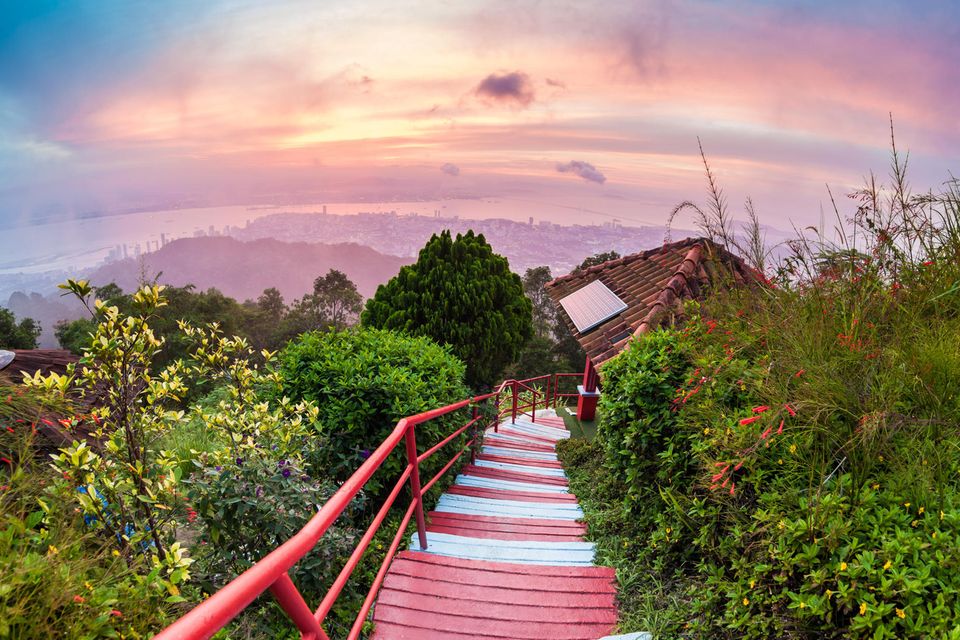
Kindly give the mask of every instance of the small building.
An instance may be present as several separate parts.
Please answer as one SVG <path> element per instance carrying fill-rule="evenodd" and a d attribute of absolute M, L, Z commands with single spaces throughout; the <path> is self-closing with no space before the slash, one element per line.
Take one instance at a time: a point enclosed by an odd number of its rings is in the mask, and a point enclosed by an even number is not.
<path fill-rule="evenodd" d="M 707 238 L 689 238 L 654 249 L 625 256 L 559 277 L 548 283 L 545 288 L 571 332 L 587 354 L 583 382 L 579 387 L 578 418 L 593 420 L 599 393 L 597 368 L 625 348 L 631 338 L 661 326 L 670 325 L 682 317 L 682 301 L 700 298 L 712 288 L 738 286 L 762 282 L 764 277 L 741 259 Z"/>

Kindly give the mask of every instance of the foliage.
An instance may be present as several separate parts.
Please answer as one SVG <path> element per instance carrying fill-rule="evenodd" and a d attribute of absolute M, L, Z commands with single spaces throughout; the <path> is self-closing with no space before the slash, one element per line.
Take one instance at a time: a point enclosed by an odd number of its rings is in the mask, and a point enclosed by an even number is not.
<path fill-rule="evenodd" d="M 288 340 L 302 333 L 317 330 L 342 330 L 355 324 L 363 307 L 363 299 L 357 290 L 355 284 L 341 271 L 330 269 L 326 275 L 315 278 L 312 292 L 295 301 L 279 326 L 280 333 Z"/>
<path fill-rule="evenodd" d="M 621 256 L 618 252 L 611 250 L 612 251 L 602 252 L 587 257 L 574 269 L 573 273 L 576 273 L 612 260 L 620 258 Z"/>
<path fill-rule="evenodd" d="M 72 365 L 65 376 L 36 374 L 24 380 L 26 385 L 64 395 L 76 386 L 82 397 L 96 397 L 97 408 L 91 419 L 98 424 L 93 436 L 104 444 L 102 451 L 78 440 L 54 457 L 54 466 L 78 486 L 75 497 L 89 527 L 104 534 L 126 556 L 148 554 L 164 565 L 168 589 L 172 597 L 179 597 L 178 584 L 189 578 L 189 560 L 176 540 L 177 516 L 181 502 L 176 489 L 180 474 L 174 459 L 152 447 L 152 442 L 179 421 L 183 413 L 169 409 L 185 390 L 180 363 L 167 366 L 155 378 L 148 371 L 162 344 L 148 325 L 156 310 L 165 304 L 161 286 L 144 287 L 130 299 L 137 316 L 122 316 L 117 308 L 97 300 L 90 306 L 91 287 L 84 281 L 69 281 L 62 287 L 79 298 L 99 322 L 77 371 Z"/>
<path fill-rule="evenodd" d="M 77 485 L 62 477 L 32 453 L 41 442 L 34 425 L 66 407 L 61 401 L 50 402 L 42 393 L 0 381 L 0 447 L 0 638 L 55 638 L 144 637 L 160 628 L 169 618 L 171 610 L 160 567 L 155 567 L 144 554 L 122 557 L 114 544 L 94 534 L 75 510 Z"/>
<path fill-rule="evenodd" d="M 410 337 L 375 329 L 356 329 L 344 332 L 308 333 L 291 342 L 280 357 L 284 393 L 293 399 L 313 401 L 318 408 L 325 446 L 314 450 L 310 463 L 340 482 L 348 478 L 377 445 L 391 433 L 400 419 L 468 398 L 469 390 L 463 385 L 464 365 L 445 348 L 424 337 Z M 421 451 L 438 442 L 465 421 L 463 411 L 424 423 L 416 427 L 418 445 Z M 391 487 L 407 462 L 402 454 L 390 456 L 368 486 L 372 493 L 379 494 L 384 485 Z M 444 457 L 438 454 L 421 465 L 421 476 L 428 479 L 442 467 Z M 448 450 L 462 444 L 462 435 Z"/>
<path fill-rule="evenodd" d="M 600 556 L 618 566 L 625 629 L 645 627 L 667 637 L 754 638 L 960 638 L 955 622 L 960 614 L 960 552 L 956 543 L 960 518 L 960 458 L 954 426 L 960 406 L 960 302 L 960 195 L 952 183 L 942 192 L 912 197 L 906 185 L 904 164 L 894 151 L 893 188 L 887 193 L 873 182 L 855 196 L 859 207 L 836 244 L 820 235 L 791 242 L 792 256 L 778 269 L 771 287 L 713 294 L 701 305 L 689 304 L 687 327 L 636 339 L 626 352 L 604 365 L 599 442 L 592 455 L 565 455 L 574 489 L 583 503 Z M 578 483 L 602 466 L 614 478 L 590 488 Z M 654 589 L 641 586 L 660 575 Z M 651 597 L 669 606 L 650 607 Z"/>
<path fill-rule="evenodd" d="M 24 318 L 18 323 L 13 313 L 6 309 L 0 307 L 0 348 L 9 349 L 35 349 L 37 345 L 37 340 L 41 332 L 41 326 L 31 318 Z"/>
<path fill-rule="evenodd" d="M 603 369 L 604 382 L 601 412 L 602 418 L 598 425 L 597 438 L 603 443 L 611 469 L 625 482 L 627 489 L 626 497 L 629 503 L 648 503 L 655 495 L 657 485 L 682 481 L 689 471 L 690 460 L 678 454 L 686 449 L 685 436 L 676 427 L 676 415 L 672 410 L 675 391 L 685 378 L 688 366 L 687 356 L 680 350 L 676 334 L 666 331 L 656 331 L 645 338 L 642 344 L 635 344 L 609 363 Z"/>
<path fill-rule="evenodd" d="M 378 288 L 376 295 L 368 301 L 361 318 L 363 326 L 401 331 L 416 336 L 426 336 L 449 347 L 467 366 L 467 382 L 474 388 L 490 385 L 507 364 L 516 359 L 522 347 L 533 331 L 531 320 L 531 305 L 524 295 L 521 279 L 510 271 L 507 260 L 493 252 L 483 236 L 470 231 L 453 239 L 448 230 L 439 235 L 434 235 L 421 251 L 415 264 L 403 267 L 397 276 Z"/>
<path fill-rule="evenodd" d="M 553 279 L 549 266 L 541 266 L 533 268 L 528 268 L 522 280 L 524 293 L 530 301 L 532 306 L 533 327 L 536 337 L 543 338 L 549 337 L 551 329 L 555 321 L 556 312 L 553 303 L 546 292 L 545 285 Z"/>

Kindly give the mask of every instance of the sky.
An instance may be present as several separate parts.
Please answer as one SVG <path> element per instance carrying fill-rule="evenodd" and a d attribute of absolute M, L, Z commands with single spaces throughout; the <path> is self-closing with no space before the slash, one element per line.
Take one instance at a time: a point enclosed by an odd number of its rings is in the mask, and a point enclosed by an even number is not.
<path fill-rule="evenodd" d="M 563 222 L 620 219 L 624 224 L 662 223 L 675 203 L 706 196 L 698 136 L 736 216 L 750 195 L 763 222 L 780 228 L 816 223 L 828 201 L 826 184 L 840 197 L 856 188 L 870 170 L 887 175 L 892 112 L 899 147 L 910 152 L 913 185 L 933 188 L 960 170 L 960 3 L 943 1 L 632 0 L 628 1 L 504 0 L 204 0 L 0 0 L 0 228 L 104 212 L 194 204 L 241 204 L 471 197 L 504 198 L 504 207 L 527 203 L 531 216 L 543 212 L 539 205 L 577 203 Z"/>

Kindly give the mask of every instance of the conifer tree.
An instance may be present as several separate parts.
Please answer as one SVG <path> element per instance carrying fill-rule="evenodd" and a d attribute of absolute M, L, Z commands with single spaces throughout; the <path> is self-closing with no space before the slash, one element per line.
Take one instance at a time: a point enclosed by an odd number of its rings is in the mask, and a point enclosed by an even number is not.
<path fill-rule="evenodd" d="M 476 235 L 470 231 L 453 239 L 449 230 L 434 235 L 420 252 L 417 263 L 402 268 L 399 274 L 378 289 L 374 297 L 367 302 L 361 321 L 364 326 L 395 330 L 418 336 L 427 336 L 450 347 L 467 365 L 467 383 L 475 388 L 492 384 L 505 366 L 517 358 L 522 347 L 533 332 L 530 301 L 525 297 L 521 278 L 510 271 L 507 259 L 494 253 L 482 234 Z"/>

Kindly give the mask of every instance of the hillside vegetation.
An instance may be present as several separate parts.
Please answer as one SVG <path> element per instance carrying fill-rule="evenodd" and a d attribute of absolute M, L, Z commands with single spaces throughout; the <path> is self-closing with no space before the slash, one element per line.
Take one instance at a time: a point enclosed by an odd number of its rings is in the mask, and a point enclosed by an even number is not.
<path fill-rule="evenodd" d="M 625 630 L 652 630 L 661 638 L 960 638 L 960 439 L 960 193 L 954 180 L 940 192 L 911 195 L 905 178 L 905 164 L 894 151 L 892 186 L 885 190 L 873 183 L 855 195 L 857 210 L 838 226 L 839 241 L 829 243 L 824 235 L 791 244 L 792 256 L 771 274 L 769 286 L 718 293 L 687 307 L 688 321 L 682 328 L 661 330 L 633 342 L 626 351 L 602 367 L 603 394 L 596 442 L 568 442 L 561 452 L 600 549 L 600 560 L 617 566 Z M 717 239 L 731 238 L 719 196 L 704 213 L 705 228 Z"/>

